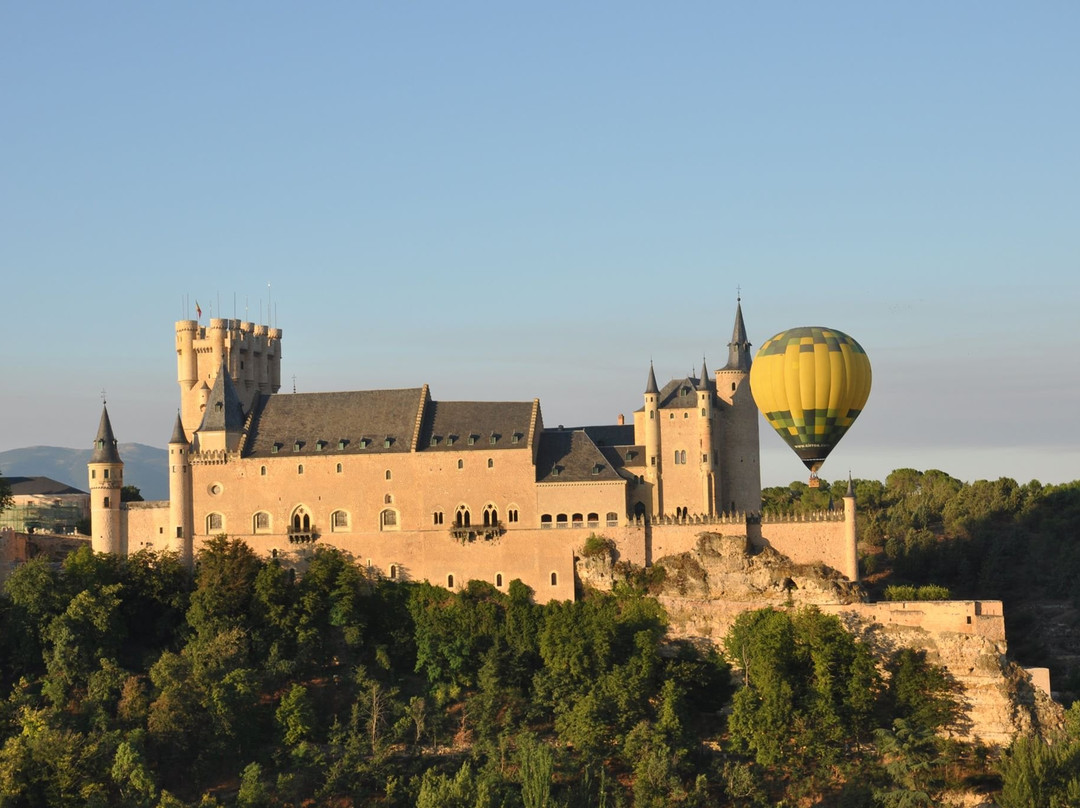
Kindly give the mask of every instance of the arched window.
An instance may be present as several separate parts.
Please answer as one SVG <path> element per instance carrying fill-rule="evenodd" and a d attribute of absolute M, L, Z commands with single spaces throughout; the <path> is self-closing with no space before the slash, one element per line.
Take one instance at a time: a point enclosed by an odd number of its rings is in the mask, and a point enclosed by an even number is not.
<path fill-rule="evenodd" d="M 336 473 L 340 474 L 341 473 L 343 472 L 343 464 L 337 462 L 336 467 Z"/>
<path fill-rule="evenodd" d="M 433 525 L 442 525 L 444 520 L 444 515 L 442 511 L 433 511 Z"/>
<path fill-rule="evenodd" d="M 484 509 L 483 514 L 483 523 L 485 527 L 497 525 L 498 520 L 498 513 L 496 507 L 489 503 Z"/>
<path fill-rule="evenodd" d="M 487 467 L 489 468 L 493 468 L 494 463 L 492 458 L 488 458 L 487 461 Z"/>
<path fill-rule="evenodd" d="M 393 500 L 392 495 L 388 493 L 384 497 L 384 504 L 392 504 Z"/>
<path fill-rule="evenodd" d="M 580 513 L 574 513 L 571 518 L 572 526 L 575 527 L 579 527 L 583 526 L 584 522 L 583 515 Z"/>
<path fill-rule="evenodd" d="M 447 574 L 447 589 L 454 589 L 454 574 Z"/>
<path fill-rule="evenodd" d="M 458 459 L 457 462 L 457 468 L 459 469 L 463 469 L 463 459 Z"/>
<path fill-rule="evenodd" d="M 540 519 L 541 529 L 550 529 L 552 525 L 552 516 L 549 514 L 543 514 Z"/>
<path fill-rule="evenodd" d="M 392 580 L 397 580 L 398 576 L 398 566 L 392 563 L 389 567 L 389 578 Z"/>
<path fill-rule="evenodd" d="M 267 474 L 267 467 L 264 465 L 260 467 L 260 476 L 266 476 Z"/>
<path fill-rule="evenodd" d="M 262 533 L 269 532 L 271 527 L 270 513 L 263 511 L 261 511 L 254 514 L 253 519 L 253 533 Z"/>
<path fill-rule="evenodd" d="M 502 573 L 497 573 L 495 577 L 495 586 L 501 588 L 503 585 L 503 577 Z"/>
<path fill-rule="evenodd" d="M 599 517 L 598 513 L 590 513 L 587 515 L 586 522 L 588 527 L 599 527 Z"/>
<path fill-rule="evenodd" d="M 298 464 L 297 469 L 298 476 L 299 475 L 303 475 L 304 473 L 304 468 L 303 464 Z"/>
<path fill-rule="evenodd" d="M 398 515 L 396 511 L 388 508 L 383 510 L 380 514 L 379 520 L 380 522 L 380 530 L 398 530 Z"/>
<path fill-rule="evenodd" d="M 301 507 L 294 512 L 292 519 L 292 530 L 295 532 L 309 532 L 311 529 L 311 520 L 310 516 L 305 509 Z"/>
<path fill-rule="evenodd" d="M 557 586 L 557 572 L 553 571 L 550 575 L 550 582 L 551 586 Z"/>
<path fill-rule="evenodd" d="M 222 514 L 218 513 L 212 513 L 207 516 L 207 532 L 220 531 L 224 530 L 224 520 Z"/>
<path fill-rule="evenodd" d="M 507 521 L 511 523 L 517 523 L 519 519 L 519 513 L 517 508 L 512 505 L 507 509 Z"/>
<path fill-rule="evenodd" d="M 385 472 L 385 479 L 387 480 L 391 480 L 392 478 L 391 470 L 387 469 Z"/>
<path fill-rule="evenodd" d="M 607 512 L 606 517 L 606 526 L 618 526 L 618 514 L 615 512 Z"/>
<path fill-rule="evenodd" d="M 348 531 L 349 527 L 349 514 L 343 510 L 335 510 L 331 515 L 331 528 L 332 532 L 339 532 Z"/>
<path fill-rule="evenodd" d="M 568 519 L 566 513 L 557 514 L 556 519 L 556 528 L 564 528 L 568 527 Z"/>
<path fill-rule="evenodd" d="M 463 505 L 459 505 L 456 511 L 455 518 L 455 527 L 468 527 L 471 523 L 471 515 L 469 509 Z"/>

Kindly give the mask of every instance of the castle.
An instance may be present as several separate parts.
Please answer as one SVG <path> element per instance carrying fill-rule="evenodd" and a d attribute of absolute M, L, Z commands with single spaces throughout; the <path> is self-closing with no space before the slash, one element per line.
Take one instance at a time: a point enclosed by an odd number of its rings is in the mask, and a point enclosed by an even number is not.
<path fill-rule="evenodd" d="M 178 321 L 175 329 L 180 408 L 168 446 L 170 493 L 168 502 L 120 503 L 123 468 L 107 409 L 103 409 L 88 468 L 91 497 L 92 546 L 96 551 L 125 554 L 145 549 L 173 551 L 189 566 L 205 540 L 223 533 L 243 540 L 261 554 L 283 558 L 305 554 L 316 542 L 340 547 L 374 572 L 395 580 L 425 580 L 455 590 L 478 578 L 504 590 L 515 577 L 530 585 L 539 601 L 574 598 L 574 560 L 590 533 L 611 538 L 620 558 L 646 567 L 656 558 L 693 547 L 699 533 L 709 530 L 748 537 L 756 546 L 771 545 L 797 562 L 821 562 L 856 580 L 854 497 L 849 493 L 842 510 L 811 522 L 771 522 L 761 519 L 758 413 L 749 389 L 751 354 L 739 301 L 726 364 L 710 375 L 704 362 L 700 375 L 673 379 L 661 387 L 650 364 L 642 403 L 629 423 L 569 428 L 545 428 L 539 400 L 516 402 L 438 401 L 427 388 L 280 395 L 281 330 L 232 319 Z"/>

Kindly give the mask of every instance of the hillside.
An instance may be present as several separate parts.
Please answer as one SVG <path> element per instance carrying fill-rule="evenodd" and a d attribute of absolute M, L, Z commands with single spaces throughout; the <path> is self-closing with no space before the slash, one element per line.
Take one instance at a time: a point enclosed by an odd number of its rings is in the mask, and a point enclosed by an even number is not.
<path fill-rule="evenodd" d="M 45 476 L 85 491 L 88 485 L 87 466 L 92 450 L 45 446 L 34 446 L 0 452 L 0 473 L 7 477 L 18 476 Z M 124 472 L 125 483 L 138 487 L 146 500 L 163 500 L 168 498 L 168 470 L 166 450 L 138 443 L 119 443 L 118 448 L 125 465 Z"/>

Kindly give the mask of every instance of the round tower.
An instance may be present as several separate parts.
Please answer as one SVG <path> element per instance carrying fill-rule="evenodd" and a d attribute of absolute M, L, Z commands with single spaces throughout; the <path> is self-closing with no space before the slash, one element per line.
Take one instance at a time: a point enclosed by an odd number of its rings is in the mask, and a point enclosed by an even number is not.
<path fill-rule="evenodd" d="M 844 516 L 845 562 L 845 575 L 853 582 L 859 582 L 859 576 L 857 554 L 856 503 L 853 482 L 849 473 L 848 487 L 843 498 Z"/>
<path fill-rule="evenodd" d="M 170 524 L 169 549 L 177 554 L 180 561 L 184 566 L 190 569 L 193 563 L 193 521 L 192 478 L 189 461 L 190 443 L 187 439 L 179 412 L 169 444 L 169 464 Z"/>
<path fill-rule="evenodd" d="M 720 459 L 720 511 L 755 513 L 761 512 L 761 494 L 759 451 L 759 414 L 750 390 L 749 375 L 751 365 L 750 344 L 747 338 L 739 297 L 732 339 L 729 343 L 729 362 L 716 373 L 717 399 L 723 411 L 724 426 Z"/>
<path fill-rule="evenodd" d="M 713 398 L 709 383 L 707 368 L 704 357 L 697 392 L 699 427 L 699 447 L 702 488 L 702 514 L 715 515 L 714 437 L 713 422 Z"/>
<path fill-rule="evenodd" d="M 645 475 L 646 481 L 652 485 L 652 515 L 662 514 L 660 492 L 661 460 L 662 449 L 660 436 L 659 389 L 651 362 L 646 390 L 644 394 L 645 442 L 646 466 Z"/>
<path fill-rule="evenodd" d="M 123 463 L 120 457 L 106 407 L 104 406 L 88 467 L 90 499 L 92 549 L 96 552 L 120 554 L 125 553 L 120 504 L 123 481 Z"/>

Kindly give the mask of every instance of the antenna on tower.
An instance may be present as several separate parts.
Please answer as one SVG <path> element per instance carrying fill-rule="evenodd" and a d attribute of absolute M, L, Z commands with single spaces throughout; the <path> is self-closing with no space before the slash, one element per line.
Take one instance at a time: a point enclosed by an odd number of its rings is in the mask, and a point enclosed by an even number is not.
<path fill-rule="evenodd" d="M 292 377 L 293 386 L 293 390 L 291 391 L 295 394 L 297 392 L 296 383 L 296 378 L 295 373 Z"/>

